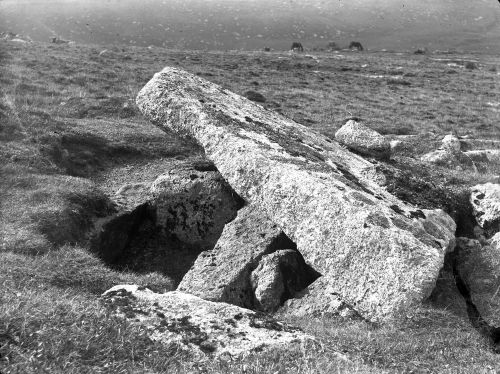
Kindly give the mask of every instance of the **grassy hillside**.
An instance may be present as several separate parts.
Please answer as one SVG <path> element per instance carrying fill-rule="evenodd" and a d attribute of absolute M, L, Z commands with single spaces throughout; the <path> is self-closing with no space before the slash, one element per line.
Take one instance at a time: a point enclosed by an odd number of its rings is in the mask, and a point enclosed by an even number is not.
<path fill-rule="evenodd" d="M 419 134 L 412 151 L 380 166 L 392 178 L 388 187 L 415 203 L 453 210 L 469 184 L 495 179 L 499 171 L 489 167 L 481 173 L 468 173 L 421 165 L 416 156 L 436 147 L 442 135 L 453 131 L 483 138 L 500 138 L 498 69 L 500 58 L 491 56 L 355 53 L 304 55 L 253 52 L 241 53 L 205 53 L 152 48 L 33 44 L 0 41 L 0 373 L 165 372 L 299 372 L 488 372 L 500 370 L 500 359 L 492 352 L 488 344 L 463 316 L 430 304 L 417 311 L 402 327 L 376 326 L 360 321 L 347 321 L 325 318 L 292 321 L 320 338 L 321 347 L 306 347 L 300 351 L 254 355 L 239 361 L 200 361 L 176 350 L 175 346 L 165 347 L 151 341 L 145 332 L 113 317 L 98 300 L 98 295 L 116 283 L 137 283 L 159 290 L 172 290 L 172 281 L 165 274 L 120 272 L 110 269 L 88 250 L 86 239 L 94 219 L 114 210 L 109 197 L 125 183 L 150 181 L 177 162 L 202 157 L 202 152 L 196 145 L 154 128 L 138 112 L 133 101 L 139 89 L 164 65 L 176 65 L 243 95 L 252 89 L 266 98 L 264 105 L 331 137 L 347 118 L 356 117 L 385 134 Z M 343 360 L 337 352 L 347 355 L 350 361 Z"/>

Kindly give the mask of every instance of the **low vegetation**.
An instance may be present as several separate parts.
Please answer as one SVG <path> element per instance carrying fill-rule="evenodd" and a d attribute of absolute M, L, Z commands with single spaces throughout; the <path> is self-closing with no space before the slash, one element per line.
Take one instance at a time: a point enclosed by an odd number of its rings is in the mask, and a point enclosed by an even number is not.
<path fill-rule="evenodd" d="M 270 52 L 189 52 L 156 48 L 110 47 L 87 46 L 5 42 L 0 40 L 0 373 L 32 373 L 219 372 L 223 373 L 408 372 L 494 372 L 500 370 L 500 359 L 468 321 L 452 312 L 426 304 L 401 327 L 375 326 L 364 322 L 327 318 L 290 321 L 318 337 L 320 343 L 295 351 L 252 355 L 239 361 L 227 357 L 216 361 L 190 356 L 173 346 L 164 346 L 150 340 L 146 332 L 110 315 L 97 296 L 115 284 L 136 283 L 160 291 L 172 290 L 172 280 L 159 273 L 139 274 L 109 269 L 88 250 L 87 236 L 93 220 L 115 209 L 109 198 L 122 184 L 152 180 L 174 160 L 200 157 L 201 152 L 196 145 L 154 128 L 141 117 L 134 104 L 136 93 L 164 65 L 176 65 L 236 92 L 266 98 L 261 104 L 331 137 L 347 118 L 357 117 L 383 134 L 416 135 L 415 147 L 379 166 L 388 179 L 388 189 L 403 199 L 423 207 L 442 207 L 458 217 L 463 214 L 467 187 L 474 184 L 493 180 L 500 171 L 491 167 L 475 173 L 424 166 L 417 161 L 418 156 L 436 147 L 443 135 L 450 132 L 482 138 L 500 138 L 499 114 L 498 57 L 391 53 L 326 53 L 313 56 Z"/>

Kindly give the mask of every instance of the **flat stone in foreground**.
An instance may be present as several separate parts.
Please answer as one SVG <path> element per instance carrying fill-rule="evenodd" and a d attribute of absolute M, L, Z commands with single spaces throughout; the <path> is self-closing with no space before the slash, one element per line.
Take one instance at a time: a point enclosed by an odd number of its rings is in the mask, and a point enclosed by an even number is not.
<path fill-rule="evenodd" d="M 221 87 L 179 69 L 167 67 L 159 73 L 142 89 L 137 98 L 137 104 L 146 117 L 161 128 L 194 138 L 204 149 L 207 157 L 212 160 L 223 177 L 240 196 L 263 211 L 294 242 L 308 264 L 323 275 L 320 279 L 341 299 L 369 320 L 382 321 L 394 319 L 430 295 L 442 266 L 445 252 L 453 244 L 455 225 L 451 218 L 441 211 L 423 211 L 403 203 L 373 182 L 377 175 L 372 164 L 348 151 L 335 142 Z"/>
<path fill-rule="evenodd" d="M 192 295 L 176 291 L 159 294 L 147 289 L 141 288 L 136 285 L 118 285 L 103 293 L 102 299 L 113 308 L 115 314 L 128 319 L 134 324 L 140 324 L 146 327 L 152 340 L 159 341 L 166 344 L 177 343 L 182 348 L 194 353 L 219 355 L 223 354 L 238 355 L 247 354 L 253 352 L 270 351 L 280 348 L 289 349 L 293 346 L 299 346 L 307 341 L 311 342 L 315 339 L 301 331 L 262 313 L 258 313 L 232 305 L 207 301 Z"/>

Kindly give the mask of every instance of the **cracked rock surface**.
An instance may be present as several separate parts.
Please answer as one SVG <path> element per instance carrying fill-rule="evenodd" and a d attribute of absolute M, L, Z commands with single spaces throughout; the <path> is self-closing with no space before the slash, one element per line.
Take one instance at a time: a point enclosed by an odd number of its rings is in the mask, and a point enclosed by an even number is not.
<path fill-rule="evenodd" d="M 196 76 L 175 68 L 168 67 L 159 73 L 142 89 L 137 98 L 137 105 L 150 121 L 161 128 L 193 138 L 203 147 L 207 156 L 238 195 L 264 212 L 296 245 L 308 265 L 323 275 L 322 280 L 335 295 L 359 312 L 365 318 L 372 321 L 389 321 L 397 318 L 430 295 L 442 266 L 445 253 L 453 245 L 455 224 L 444 212 L 419 210 L 389 194 L 376 183 L 377 175 L 373 164 L 348 151 L 335 142 L 238 95 Z"/>

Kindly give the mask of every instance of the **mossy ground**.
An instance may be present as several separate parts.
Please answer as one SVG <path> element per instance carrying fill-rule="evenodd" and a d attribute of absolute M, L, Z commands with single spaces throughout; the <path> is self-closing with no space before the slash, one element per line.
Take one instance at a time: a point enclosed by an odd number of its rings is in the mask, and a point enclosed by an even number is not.
<path fill-rule="evenodd" d="M 357 117 L 384 134 L 417 134 L 417 147 L 381 166 L 388 176 L 388 188 L 402 198 L 423 207 L 442 207 L 460 211 L 468 185 L 493 180 L 499 171 L 493 167 L 477 173 L 422 166 L 415 157 L 438 144 L 434 140 L 449 132 L 491 139 L 500 138 L 498 67 L 500 58 L 492 56 L 422 55 L 386 53 L 354 53 L 346 52 L 316 55 L 254 52 L 196 52 L 128 47 L 108 47 L 73 45 L 28 44 L 0 41 L 0 205 L 0 373 L 167 372 L 280 373 L 383 372 L 494 372 L 500 370 L 500 360 L 468 322 L 448 311 L 426 306 L 401 327 L 374 326 L 361 322 L 350 322 L 329 318 L 292 321 L 319 338 L 323 348 L 309 347 L 297 351 L 253 354 L 243 360 L 201 360 L 151 341 L 145 332 L 113 317 L 98 300 L 98 294 L 118 283 L 136 283 L 160 290 L 172 289 L 172 280 L 160 274 L 138 274 L 111 270 L 86 250 L 86 231 L 93 217 L 105 214 L 110 209 L 108 196 L 124 184 L 153 180 L 171 160 L 198 158 L 202 152 L 194 144 L 158 130 L 141 117 L 134 104 L 136 93 L 164 65 L 178 66 L 242 95 L 251 89 L 266 97 L 263 105 L 331 137 L 347 118 Z M 477 69 L 467 69 L 465 60 L 478 59 Z M 344 362 L 336 352 L 345 353 L 352 361 Z"/>

